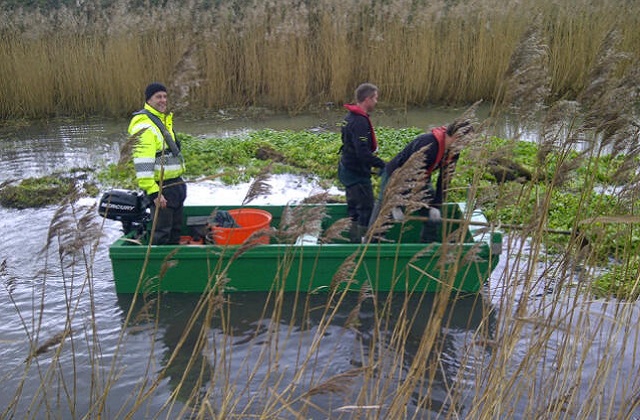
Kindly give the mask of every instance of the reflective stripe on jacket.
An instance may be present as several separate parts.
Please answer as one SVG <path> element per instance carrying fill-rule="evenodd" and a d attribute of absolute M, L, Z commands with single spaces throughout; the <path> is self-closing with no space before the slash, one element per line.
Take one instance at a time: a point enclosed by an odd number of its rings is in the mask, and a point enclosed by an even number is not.
<path fill-rule="evenodd" d="M 132 118 L 127 132 L 132 136 L 139 133 L 139 138 L 133 153 L 134 166 L 139 187 L 149 195 L 159 192 L 159 183 L 162 178 L 166 180 L 180 177 L 185 171 L 184 159 L 180 152 L 176 157 L 165 142 L 161 131 L 146 114 L 137 114 Z M 163 123 L 175 142 L 175 134 L 172 127 L 173 114 L 164 114 L 159 112 L 145 102 L 144 109 L 157 116 Z"/>

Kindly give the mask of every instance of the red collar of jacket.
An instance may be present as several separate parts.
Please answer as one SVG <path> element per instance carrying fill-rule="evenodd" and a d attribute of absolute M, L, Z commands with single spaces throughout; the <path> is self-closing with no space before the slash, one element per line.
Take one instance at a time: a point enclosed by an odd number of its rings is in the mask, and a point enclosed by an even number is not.
<path fill-rule="evenodd" d="M 352 104 L 345 104 L 344 107 L 349 111 L 355 114 L 365 117 L 368 123 L 370 128 L 372 141 L 371 150 L 373 153 L 377 152 L 378 147 L 377 140 L 374 129 L 369 116 L 363 109 L 356 105 Z"/>
<path fill-rule="evenodd" d="M 438 151 L 436 159 L 428 169 L 427 167 L 427 174 L 429 175 L 436 169 L 443 159 L 446 145 L 445 144 L 446 131 L 447 127 L 445 126 L 441 126 L 430 130 L 436 139 L 438 143 Z"/>

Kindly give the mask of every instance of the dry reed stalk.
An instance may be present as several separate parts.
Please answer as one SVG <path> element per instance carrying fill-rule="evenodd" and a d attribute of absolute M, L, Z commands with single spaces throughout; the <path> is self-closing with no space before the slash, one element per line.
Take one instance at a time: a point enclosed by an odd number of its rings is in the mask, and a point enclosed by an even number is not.
<path fill-rule="evenodd" d="M 140 107 L 140 88 L 152 79 L 165 80 L 175 92 L 176 106 L 195 111 L 230 106 L 269 106 L 296 112 L 310 105 L 349 101 L 352 87 L 363 80 L 376 80 L 389 102 L 399 106 L 468 102 L 481 98 L 492 100 L 522 31 L 530 22 L 530 16 L 540 15 L 540 36 L 553 40 L 549 45 L 552 96 L 561 97 L 580 91 L 599 42 L 612 27 L 620 28 L 627 51 L 637 51 L 638 38 L 631 29 L 638 24 L 637 4 L 627 5 L 627 14 L 618 13 L 617 5 L 586 2 L 576 7 L 539 0 L 525 4 L 459 2 L 454 5 L 446 2 L 419 3 L 396 0 L 381 6 L 369 0 L 363 3 L 325 2 L 321 6 L 285 0 L 274 4 L 252 1 L 239 5 L 220 4 L 213 7 L 197 0 L 183 3 L 171 0 L 161 7 L 136 8 L 122 0 L 100 8 L 83 5 L 72 8 L 63 5 L 51 14 L 47 10 L 3 11 L 0 28 L 7 41 L 0 50 L 0 68 L 6 76 L 0 83 L 0 115 L 36 117 L 55 113 L 116 115 Z M 148 62 L 154 62 L 153 74 L 149 74 Z M 160 29 L 148 22 L 164 22 Z"/>
<path fill-rule="evenodd" d="M 395 394 L 389 407 L 389 415 L 394 417 L 400 415 L 405 409 L 417 384 L 424 380 L 424 376 L 425 372 L 431 372 L 429 376 L 432 382 L 435 369 L 429 369 L 429 356 L 436 345 L 437 337 L 442 326 L 445 313 L 447 307 L 451 296 L 451 288 L 444 286 L 435 294 L 433 306 L 430 316 L 420 340 L 419 346 L 416 352 L 416 356 L 408 367 L 406 377 Z"/>
<path fill-rule="evenodd" d="M 195 412 L 201 404 L 206 403 L 203 399 L 203 395 L 199 392 L 212 375 L 205 358 L 204 351 L 207 347 L 207 341 L 208 327 L 213 316 L 218 313 L 223 313 L 226 302 L 219 289 L 211 289 L 202 294 L 195 306 L 177 342 L 169 355 L 167 360 L 155 377 L 137 396 L 131 413 L 135 413 L 142 403 L 154 395 L 153 393 L 165 378 L 173 375 L 174 365 L 182 353 L 190 351 L 186 366 L 180 366 L 180 376 L 169 397 L 161 409 L 170 413 L 177 401 L 186 399 L 184 407 L 180 409 L 181 417 L 188 412 Z M 156 322 L 160 317 L 160 300 L 157 299 L 155 318 Z M 192 382 L 196 373 L 195 384 Z"/>
<path fill-rule="evenodd" d="M 586 386 L 575 387 L 581 381 L 582 369 L 575 370 L 575 363 L 580 364 L 591 344 L 579 326 L 590 319 L 582 311 L 583 306 L 579 299 L 582 293 L 577 293 L 573 303 L 565 303 L 560 294 L 554 294 L 545 300 L 538 313 L 527 297 L 540 286 L 536 273 L 536 263 L 540 262 L 541 248 L 540 232 L 533 229 L 529 248 L 518 251 L 530 257 L 522 274 L 505 273 L 522 292 L 522 299 L 508 295 L 504 296 L 500 303 L 507 318 L 501 322 L 497 339 L 501 344 L 484 375 L 487 384 L 479 395 L 470 416 L 505 414 L 514 409 L 518 401 L 524 401 L 524 407 L 518 407 L 518 411 L 524 415 L 551 417 L 569 414 L 577 416 L 597 412 L 596 403 L 585 409 L 579 407 L 579 395 Z M 551 151 L 567 157 L 578 140 L 590 140 L 589 148 L 578 159 L 588 158 L 594 149 L 597 158 L 601 145 L 593 134 L 601 130 L 613 136 L 624 124 L 620 123 L 624 110 L 612 101 L 611 92 L 618 83 L 613 70 L 620 62 L 611 38 L 603 44 L 603 55 L 590 76 L 594 83 L 579 96 L 584 103 L 562 101 L 551 104 L 545 116 L 539 161 L 542 166 Z M 576 160 L 561 160 L 551 178 L 537 176 L 539 180 L 547 183 L 550 190 L 562 184 L 574 171 Z M 543 374 L 549 351 L 548 345 L 559 332 L 563 333 L 554 373 L 547 376 Z M 520 341 L 530 335 L 530 345 L 515 367 L 510 362 Z M 614 371 L 610 360 L 602 360 L 598 367 L 598 376 L 604 378 Z M 571 277 L 571 261 L 556 263 L 562 271 L 552 276 L 562 278 Z M 593 386 L 587 386 L 591 401 L 600 401 L 601 381 L 597 380 Z M 545 214 L 551 206 L 551 197 L 547 195 L 538 201 L 536 213 Z M 586 120 L 586 124 L 580 124 L 580 106 L 593 115 Z M 561 313 L 575 325 L 567 326 L 553 320 Z M 584 186 L 585 200 L 593 184 L 593 176 L 589 176 Z M 535 395 L 525 388 L 538 386 L 545 383 Z M 586 343 L 580 351 L 575 344 L 576 342 Z M 541 408 L 533 401 L 547 401 Z M 519 375 L 509 374 L 511 369 L 517 369 Z M 532 224 L 540 227 L 541 219 Z M 620 220 L 614 216 L 605 220 Z M 617 342 L 613 333 L 611 342 Z M 536 101 L 545 99 L 542 94 Z M 518 276 L 523 281 L 516 283 Z"/>

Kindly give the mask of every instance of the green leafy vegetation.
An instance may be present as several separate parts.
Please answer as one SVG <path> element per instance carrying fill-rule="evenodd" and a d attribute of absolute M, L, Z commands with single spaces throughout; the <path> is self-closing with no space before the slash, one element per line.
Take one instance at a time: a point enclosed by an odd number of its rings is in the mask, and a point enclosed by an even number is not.
<path fill-rule="evenodd" d="M 619 182 L 611 175 L 617 171 L 624 160 L 622 156 L 613 157 L 608 155 L 582 160 L 561 187 L 549 185 L 561 156 L 555 152 L 547 153 L 544 166 L 538 163 L 540 148 L 532 142 L 490 137 L 482 141 L 483 154 L 508 156 L 511 166 L 535 175 L 532 179 L 518 178 L 508 181 L 497 180 L 493 160 L 478 161 L 471 149 L 463 149 L 447 196 L 449 201 L 466 201 L 472 184 L 477 190 L 477 205 L 482 208 L 490 222 L 506 229 L 535 229 L 534 222 L 542 217 L 545 229 L 560 231 L 565 234 L 546 235 L 545 243 L 551 252 L 560 252 L 574 236 L 582 235 L 592 244 L 594 261 L 605 264 L 610 256 L 619 254 L 629 249 L 640 253 L 640 241 L 623 234 L 627 227 L 623 224 L 579 223 L 586 219 L 595 219 L 603 215 L 626 215 L 632 212 L 625 201 L 619 200 L 610 192 Z M 325 186 L 343 188 L 337 179 L 337 165 L 341 141 L 338 132 L 319 132 L 264 129 L 228 138 L 202 138 L 179 134 L 187 164 L 186 178 L 193 181 L 203 177 L 217 176 L 224 184 L 231 185 L 250 181 L 266 171 L 273 174 L 287 173 L 315 177 Z M 43 206 L 58 203 L 70 194 L 76 184 L 72 178 L 48 176 L 43 178 L 25 180 L 17 185 L 7 185 L 0 192 L 2 205 L 20 208 Z M 388 161 L 423 130 L 414 127 L 400 129 L 381 127 L 376 130 L 380 145 L 380 156 Z M 135 175 L 131 161 L 123 165 L 111 164 L 97 173 L 96 178 L 102 185 L 136 190 Z M 577 159 L 578 155 L 573 152 L 563 159 Z M 586 191 L 583 185 L 591 185 L 594 179 L 599 182 Z M 95 192 L 95 187 L 84 187 L 88 193 Z M 376 188 L 379 178 L 373 177 Z"/>
<path fill-rule="evenodd" d="M 554 162 L 559 159 L 555 151 L 546 156 L 547 165 L 543 168 L 541 177 L 530 181 L 520 178 L 505 182 L 498 181 L 492 171 L 492 163 L 478 162 L 472 155 L 472 150 L 463 150 L 452 181 L 448 201 L 466 201 L 469 187 L 475 183 L 481 207 L 492 223 L 506 225 L 526 225 L 536 218 L 543 200 L 550 194 L 544 215 L 546 228 L 570 232 L 576 228 L 579 220 L 597 217 L 604 214 L 627 214 L 629 209 L 612 195 L 600 192 L 600 188 L 611 184 L 600 183 L 591 191 L 584 191 L 581 185 L 587 185 L 587 179 L 595 175 L 597 180 L 607 181 L 611 178 L 605 175 L 616 170 L 623 158 L 614 159 L 608 156 L 583 161 L 563 188 L 551 187 L 547 181 L 553 178 Z M 187 166 L 186 177 L 193 180 L 218 174 L 221 181 L 229 185 L 250 181 L 267 168 L 273 174 L 287 173 L 314 176 L 326 185 L 343 188 L 337 179 L 337 166 L 341 142 L 339 134 L 334 132 L 281 131 L 267 129 L 227 138 L 199 138 L 180 134 Z M 491 137 L 483 141 L 484 153 L 506 155 L 519 169 L 536 173 L 539 147 L 531 142 Z M 380 145 L 380 156 L 388 161 L 422 131 L 417 128 L 394 129 L 382 127 L 376 130 Z M 98 178 L 106 184 L 135 189 L 135 175 L 131 164 L 122 169 L 113 163 L 101 172 Z M 598 245 L 600 260 L 619 251 L 627 243 L 621 244 L 618 230 L 610 227 Z M 553 236 L 548 244 L 552 247 L 565 246 L 570 236 Z M 581 226 L 581 232 L 588 232 L 593 228 Z M 474 180 L 480 172 L 479 181 Z"/>
<path fill-rule="evenodd" d="M 7 207 L 22 209 L 42 207 L 50 205 L 60 205 L 64 200 L 76 199 L 82 196 L 94 196 L 99 192 L 95 182 L 83 180 L 84 176 L 76 176 L 68 174 L 54 174 L 38 178 L 29 178 L 16 182 L 10 182 L 6 183 L 0 187 L 0 205 Z"/>
<path fill-rule="evenodd" d="M 627 300 L 637 300 L 640 296 L 640 279 L 639 275 L 640 269 L 640 258 L 636 257 L 621 264 L 613 265 L 611 269 L 598 277 L 594 283 L 594 292 L 599 297 L 612 297 Z"/>

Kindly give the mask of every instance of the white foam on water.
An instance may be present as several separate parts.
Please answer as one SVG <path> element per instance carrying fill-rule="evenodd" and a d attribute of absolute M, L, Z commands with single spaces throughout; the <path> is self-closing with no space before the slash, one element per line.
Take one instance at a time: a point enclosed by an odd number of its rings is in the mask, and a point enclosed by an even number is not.
<path fill-rule="evenodd" d="M 316 179 L 287 174 L 277 174 L 270 177 L 267 182 L 270 187 L 270 192 L 257 196 L 245 205 L 276 205 L 297 203 L 308 197 L 327 192 L 332 195 L 343 195 L 345 194 L 333 186 L 328 190 L 320 186 Z M 218 181 L 208 181 L 188 183 L 188 190 L 185 205 L 241 205 L 251 186 L 251 182 L 230 186 Z"/>

